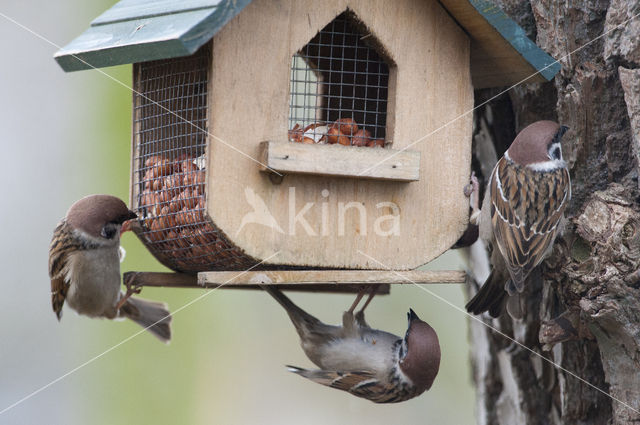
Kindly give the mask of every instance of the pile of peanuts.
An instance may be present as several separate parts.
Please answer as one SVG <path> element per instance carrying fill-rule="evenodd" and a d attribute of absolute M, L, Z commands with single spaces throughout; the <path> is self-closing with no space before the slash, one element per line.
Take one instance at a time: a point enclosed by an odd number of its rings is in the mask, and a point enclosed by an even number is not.
<path fill-rule="evenodd" d="M 374 139 L 368 130 L 359 128 L 357 123 L 352 118 L 342 118 L 328 126 L 318 123 L 311 124 L 304 128 L 297 124 L 288 133 L 289 141 L 308 144 L 338 144 L 350 146 L 384 147 L 385 143 L 383 139 Z"/>
<path fill-rule="evenodd" d="M 183 271 L 194 271 L 202 266 L 220 262 L 228 264 L 237 258 L 226 241 L 219 238 L 215 229 L 204 217 L 205 201 L 205 170 L 198 167 L 193 157 L 183 156 L 173 160 L 158 156 L 153 156 L 145 160 L 146 171 L 143 178 L 144 189 L 140 195 L 139 207 L 141 222 L 146 231 L 144 235 L 151 243 L 149 247 L 152 251 L 159 249 L 161 257 L 169 257 L 170 265 Z"/>

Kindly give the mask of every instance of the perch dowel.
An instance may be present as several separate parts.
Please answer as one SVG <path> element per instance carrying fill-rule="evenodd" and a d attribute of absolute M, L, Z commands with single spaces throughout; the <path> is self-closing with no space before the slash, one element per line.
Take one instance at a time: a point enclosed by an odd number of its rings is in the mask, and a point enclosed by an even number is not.
<path fill-rule="evenodd" d="M 378 294 L 388 294 L 390 284 L 405 284 L 414 282 L 420 284 L 459 284 L 465 282 L 466 275 L 464 271 L 397 271 L 363 270 L 305 270 L 285 271 L 251 271 L 247 272 L 235 271 L 202 272 L 197 275 L 177 273 L 143 272 L 125 272 L 125 279 L 135 286 L 187 288 L 201 288 L 258 289 L 260 285 L 275 285 L 284 290 L 311 292 L 344 293 L 357 293 L 366 285 L 380 285 Z"/>

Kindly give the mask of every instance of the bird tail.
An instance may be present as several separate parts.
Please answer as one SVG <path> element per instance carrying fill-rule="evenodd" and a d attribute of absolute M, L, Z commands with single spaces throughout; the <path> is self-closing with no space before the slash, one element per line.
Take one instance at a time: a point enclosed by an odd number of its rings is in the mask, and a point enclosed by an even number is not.
<path fill-rule="evenodd" d="M 309 370 L 305 369 L 290 365 L 287 365 L 285 366 L 289 372 L 295 373 L 302 376 L 305 376 L 305 374 L 308 374 Z"/>
<path fill-rule="evenodd" d="M 262 289 L 268 293 L 285 309 L 297 331 L 301 338 L 310 330 L 323 324 L 316 318 L 303 310 L 295 304 L 279 290 L 269 285 L 261 285 Z"/>
<path fill-rule="evenodd" d="M 465 307 L 468 312 L 476 315 L 488 311 L 492 317 L 499 317 L 503 311 L 506 299 L 507 292 L 505 290 L 505 285 L 500 280 L 499 274 L 495 273 L 495 269 L 494 269 L 476 295 L 467 303 Z"/>
<path fill-rule="evenodd" d="M 346 372 L 322 370 L 318 369 L 314 370 L 310 370 L 287 365 L 287 369 L 291 372 L 308 379 L 316 383 L 340 390 L 346 391 L 356 396 L 365 398 L 375 403 L 389 403 L 401 401 L 405 399 L 394 397 L 396 391 L 387 391 L 389 388 L 380 387 L 381 383 L 377 378 L 374 373 L 366 371 L 354 371 Z M 410 395 L 409 398 L 419 394 Z"/>
<path fill-rule="evenodd" d="M 327 371 L 317 369 L 315 370 L 310 370 L 289 365 L 285 365 L 288 371 L 296 374 L 311 380 L 315 382 L 323 385 L 330 386 L 337 376 L 337 372 Z"/>
<path fill-rule="evenodd" d="M 172 318 L 166 304 L 133 297 L 130 297 L 120 309 L 122 315 L 132 320 L 150 332 L 163 342 L 168 343 L 171 338 L 171 330 L 170 326 Z"/>
<path fill-rule="evenodd" d="M 513 319 L 521 319 L 526 315 L 528 307 L 527 304 L 527 298 L 521 295 L 521 293 L 526 287 L 535 290 L 535 288 L 541 288 L 543 283 L 542 270 L 540 267 L 535 267 L 531 272 L 524 277 L 524 279 L 520 285 L 511 283 L 511 280 L 505 285 L 505 289 L 510 295 L 506 305 L 506 310 Z"/>

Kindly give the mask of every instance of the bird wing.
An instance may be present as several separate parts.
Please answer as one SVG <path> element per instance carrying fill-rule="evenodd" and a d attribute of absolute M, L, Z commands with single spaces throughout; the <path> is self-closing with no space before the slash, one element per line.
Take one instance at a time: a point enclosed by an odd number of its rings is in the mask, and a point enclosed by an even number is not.
<path fill-rule="evenodd" d="M 63 307 L 69 285 L 61 278 L 56 279 L 51 279 L 51 286 L 52 308 L 59 321 L 62 316 L 62 307 Z"/>
<path fill-rule="evenodd" d="M 566 168 L 559 168 L 552 171 L 540 172 L 509 162 L 503 156 L 494 169 L 491 179 L 491 216 L 493 229 L 497 244 L 505 260 L 509 272 L 518 293 L 523 290 L 524 282 L 529 274 L 543 259 L 548 249 L 552 244 L 559 230 L 559 224 L 571 195 L 569 174 Z"/>
<path fill-rule="evenodd" d="M 321 370 L 309 370 L 300 368 L 293 366 L 286 366 L 290 371 L 320 384 L 333 388 L 346 391 L 356 396 L 364 398 L 377 403 L 382 403 L 400 401 L 395 399 L 397 395 L 395 391 L 376 378 L 375 373 L 367 371 L 349 371 L 345 372 Z"/>
<path fill-rule="evenodd" d="M 64 220 L 55 228 L 49 250 L 49 274 L 51 281 L 51 287 L 52 307 L 59 321 L 62 316 L 62 308 L 64 304 L 69 285 L 66 275 L 67 266 L 70 253 L 83 248 L 81 244 L 76 242 L 76 238 L 73 238 L 70 230 Z"/>

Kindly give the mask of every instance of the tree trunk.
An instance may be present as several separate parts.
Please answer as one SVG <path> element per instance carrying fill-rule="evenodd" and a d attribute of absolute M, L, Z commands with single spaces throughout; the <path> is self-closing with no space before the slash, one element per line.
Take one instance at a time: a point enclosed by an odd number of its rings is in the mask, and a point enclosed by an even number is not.
<path fill-rule="evenodd" d="M 640 12 L 640 2 L 623 0 L 575 2 L 508 0 L 498 0 L 497 4 L 527 31 L 530 38 L 562 63 L 562 69 L 552 83 L 520 85 L 482 106 L 501 90 L 477 90 L 474 138 L 474 169 L 484 184 L 497 158 L 501 156 L 519 131 L 532 122 L 543 119 L 554 120 L 570 128 L 563 140 L 563 154 L 569 165 L 572 182 L 572 199 L 567 212 L 568 221 L 564 236 L 558 239 L 551 256 L 544 264 L 542 282 L 537 287 L 526 287 L 527 313 L 523 321 L 514 321 L 506 315 L 496 320 L 483 316 L 483 320 L 565 369 L 561 370 L 479 323 L 471 319 L 473 377 L 477 390 L 477 424 L 640 424 L 640 192 L 638 188 L 638 159 L 640 155 L 640 17 L 624 22 Z M 565 371 L 573 373 L 611 396 L 605 395 Z M 472 252 L 472 264 L 478 264 L 478 255 Z M 481 282 L 483 272 L 472 270 Z M 469 289 L 474 294 L 478 283 Z"/>

